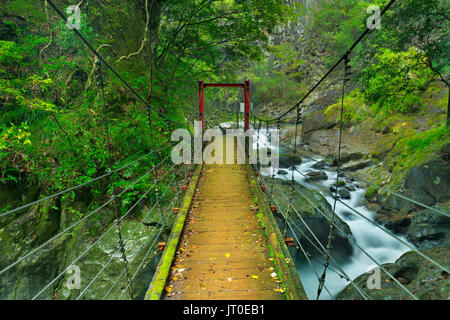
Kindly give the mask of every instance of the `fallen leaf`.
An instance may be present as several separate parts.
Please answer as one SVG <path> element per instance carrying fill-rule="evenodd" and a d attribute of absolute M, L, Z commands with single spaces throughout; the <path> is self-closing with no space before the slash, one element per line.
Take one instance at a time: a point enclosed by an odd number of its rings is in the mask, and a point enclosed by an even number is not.
<path fill-rule="evenodd" d="M 168 286 L 165 287 L 166 292 L 170 293 L 172 290 L 172 288 Z"/>
<path fill-rule="evenodd" d="M 230 256 L 230 253 L 226 253 L 225 256 L 227 258 L 231 257 Z"/>
<path fill-rule="evenodd" d="M 252 275 L 253 280 L 254 279 L 258 279 L 259 277 L 256 275 Z"/>

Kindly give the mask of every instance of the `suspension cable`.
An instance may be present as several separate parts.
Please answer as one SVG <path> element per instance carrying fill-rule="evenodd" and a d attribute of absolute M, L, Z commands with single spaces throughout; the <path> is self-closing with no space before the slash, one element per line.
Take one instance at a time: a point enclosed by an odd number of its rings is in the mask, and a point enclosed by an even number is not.
<path fill-rule="evenodd" d="M 120 251 L 120 249 L 118 249 L 110 258 L 108 261 L 83 290 L 75 300 L 79 300 L 84 294 L 92 285 L 95 281 L 104 271 L 113 260 Z M 156 204 L 160 202 L 164 197 L 167 192 L 167 189 L 157 200 L 155 204 L 146 214 L 124 242 L 125 246 L 131 239 L 134 234 L 141 226 L 147 217 L 153 212 L 154 208 L 156 208 Z M 142 198 L 144 197 L 152 190 L 153 186 L 146 191 L 146 192 Z M 170 187 L 176 179 L 176 177 L 174 177 L 168 186 Z M 138 202 L 130 209 L 131 210 L 135 207 Z"/>
<path fill-rule="evenodd" d="M 301 244 L 295 232 L 292 228 L 291 224 L 289 223 L 288 218 L 284 217 L 285 221 L 291 230 L 295 239 L 297 242 L 303 254 L 306 259 L 312 270 L 316 276 L 317 279 L 319 279 L 319 276 L 309 257 L 308 253 L 305 250 Z M 329 295 L 332 296 L 332 294 L 326 286 L 324 286 Z M 274 198 L 273 200 L 273 204 L 274 202 L 277 206 L 278 208 L 278 204 L 276 200 Z M 280 207 L 280 212 L 282 213 L 283 217 L 286 215 L 284 214 Z"/>
<path fill-rule="evenodd" d="M 97 68 L 96 70 L 97 82 L 101 92 L 105 131 L 107 149 L 108 153 L 108 157 L 109 171 L 113 171 L 112 147 L 110 138 L 109 133 L 109 122 L 108 113 L 105 96 L 103 77 L 101 67 L 101 61 L 97 59 L 96 64 Z M 128 260 L 125 251 L 121 229 L 120 223 L 121 219 L 121 210 L 119 202 L 117 198 L 113 196 L 113 202 L 116 213 L 116 223 L 117 229 L 118 241 L 122 255 L 122 258 L 127 275 L 127 278 L 130 279 L 129 271 L 128 266 Z M 112 174 L 108 177 L 110 177 L 110 182 L 113 194 L 115 194 L 115 184 L 114 175 Z M 132 296 L 132 288 L 130 288 L 130 296 Z"/>
<path fill-rule="evenodd" d="M 292 107 L 282 114 L 275 119 L 271 120 L 274 121 L 279 120 L 294 110 L 305 101 L 308 96 L 327 78 L 338 66 L 339 64 L 343 62 L 354 49 L 373 29 L 366 28 L 365 30 L 353 44 L 346 52 L 328 71 L 307 93 L 305 96 Z M 391 0 L 382 10 L 379 17 L 381 18 L 391 6 L 395 3 L 396 0 Z"/>
<path fill-rule="evenodd" d="M 391 190 L 385 187 L 376 184 L 361 177 L 360 175 L 356 174 L 355 176 L 357 180 L 359 180 L 376 188 L 384 191 L 392 195 L 402 199 L 409 202 L 413 203 L 419 206 L 433 211 L 440 214 L 449 215 L 449 213 L 438 209 L 417 201 L 397 192 Z M 315 163 L 319 163 L 324 160 L 318 160 L 311 158 L 307 158 Z M 296 169 L 293 169 L 306 178 L 308 177 L 303 173 L 299 171 L 295 168 Z M 290 151 L 294 151 L 294 149 L 292 148 L 285 148 Z M 344 174 L 341 168 L 341 174 Z M 334 172 L 337 169 L 333 169 Z M 259 141 L 263 142 L 261 139 Z"/>
<path fill-rule="evenodd" d="M 33 254 L 47 245 L 64 234 L 71 230 L 96 213 L 100 210 L 104 208 L 112 202 L 114 198 L 112 196 L 111 198 L 81 219 L 65 229 L 31 251 L 24 256 L 20 258 L 6 267 L 0 271 L 0 275 L 21 262 L 31 255 Z M 135 186 L 136 184 L 147 176 L 157 168 L 166 160 L 168 159 L 169 155 L 159 163 L 155 166 L 149 170 L 143 175 L 136 180 L 126 188 L 118 194 L 117 193 L 116 198 L 121 196 Z"/>
<path fill-rule="evenodd" d="M 115 287 L 118 282 L 122 278 L 125 273 L 124 270 L 114 282 L 110 288 L 103 297 L 104 300 Z M 142 246 L 139 249 L 135 256 L 131 261 L 131 264 L 137 256 L 138 256 L 141 251 L 148 243 L 147 243 Z M 154 228 L 149 236 L 149 239 L 151 239 L 150 237 L 152 236 L 154 231 L 157 230 L 161 222 L 161 218 L 158 222 L 157 226 Z M 154 204 L 154 205 L 151 209 L 151 211 L 157 206 L 159 201 Z M 163 196 L 160 197 L 160 198 L 161 199 Z M 186 177 L 185 180 L 186 182 Z M 164 194 L 166 193 L 165 191 Z"/>
<path fill-rule="evenodd" d="M 55 197 L 77 189 L 90 184 L 96 181 L 100 180 L 113 174 L 121 171 L 142 160 L 155 153 L 171 147 L 170 145 L 157 150 L 153 150 L 145 155 L 119 168 L 112 171 L 108 171 L 108 172 L 100 176 L 61 191 L 57 192 L 53 194 L 38 200 L 29 203 L 8 211 L 0 214 L 0 218 L 5 216 L 27 208 L 40 203 L 44 201 L 49 200 Z"/>
<path fill-rule="evenodd" d="M 357 175 L 358 180 L 360 180 L 375 187 L 393 195 L 402 199 L 410 202 L 422 207 L 433 211 L 440 214 L 445 214 L 443 215 L 449 216 L 449 213 L 440 210 L 432 207 L 425 204 L 412 199 L 406 196 L 393 191 L 388 189 L 385 187 L 380 186 L 372 182 L 366 180 L 358 176 Z"/>
<path fill-rule="evenodd" d="M 421 252 L 416 248 L 400 238 L 393 233 L 389 231 L 389 230 L 368 218 L 358 211 L 345 203 L 342 200 L 338 199 L 339 202 L 351 210 L 364 219 L 383 231 L 397 240 L 410 249 L 424 258 L 444 271 L 448 273 L 450 273 L 449 269 L 443 266 L 438 262 L 429 257 Z"/>
<path fill-rule="evenodd" d="M 299 227 L 295 222 L 293 222 L 297 229 L 320 253 L 326 253 L 326 249 L 319 240 L 306 222 L 301 216 L 295 207 L 293 207 L 294 211 L 300 219 L 307 229 L 323 250 L 319 249 L 315 244 Z M 333 272 L 337 273 L 341 278 L 343 278 L 352 284 L 353 287 L 361 294 L 363 298 L 367 300 L 371 299 L 347 274 L 330 253 L 330 257 L 336 267 L 342 274 L 341 274 L 336 271 Z M 319 211 L 319 209 L 313 205 L 311 201 L 302 193 L 298 190 L 297 190 L 306 200 L 312 204 L 315 209 Z M 317 275 L 318 282 L 321 278 Z M 287 181 L 290 181 L 286 178 L 283 178 Z M 291 227 L 291 231 L 295 234 Z M 324 263 L 319 263 L 324 266 Z M 327 267 L 332 270 L 329 266 Z M 324 286 L 326 289 L 325 283 Z"/>
<path fill-rule="evenodd" d="M 345 55 L 344 60 L 344 72 L 342 88 L 342 92 L 340 114 L 339 140 L 338 144 L 337 167 L 337 175 L 336 180 L 335 193 L 333 207 L 333 216 L 332 221 L 334 222 L 336 218 L 336 207 L 337 201 L 339 181 L 339 170 L 341 163 L 341 149 L 342 143 L 343 121 L 343 114 L 345 91 L 345 86 L 348 80 L 347 75 L 348 77 L 349 60 L 347 55 Z M 334 226 L 334 223 L 330 224 L 328 239 L 327 248 L 327 252 L 325 258 L 325 263 L 322 275 L 319 284 L 317 292 L 317 301 L 319 298 L 322 290 L 323 284 L 325 280 L 327 268 L 329 263 L 329 257 L 331 249 Z"/>
<path fill-rule="evenodd" d="M 151 251 L 154 245 L 155 244 L 167 223 L 169 216 L 170 218 L 170 213 L 167 213 L 167 217 L 162 228 L 160 226 L 158 234 L 154 239 L 152 244 L 150 245 L 148 250 L 141 262 L 134 273 L 131 281 L 134 281 L 139 271 L 142 267 L 148 255 Z M 172 206 L 176 201 L 180 195 L 182 191 L 183 190 L 179 190 L 177 194 L 173 199 L 170 206 Z M 126 291 L 129 287 L 131 284 L 130 282 L 125 289 L 124 287 L 124 289 L 119 297 L 119 299 L 121 299 Z"/>
<path fill-rule="evenodd" d="M 369 254 L 362 248 L 358 245 L 354 239 L 350 238 L 348 239 L 356 246 L 367 256 L 374 262 L 390 277 L 403 289 L 411 296 L 416 299 L 418 299 L 405 287 L 390 273 L 381 265 Z M 346 232 L 340 228 L 335 224 L 334 224 L 328 216 L 319 208 L 298 189 L 297 189 L 300 194 L 317 210 L 331 223 L 333 223 L 336 228 L 340 231 L 344 233 Z"/>
<path fill-rule="evenodd" d="M 116 224 L 114 224 L 98 238 L 84 251 L 75 259 L 71 262 L 69 266 L 67 267 L 60 273 L 49 283 L 35 295 L 32 299 L 33 301 L 49 287 L 67 271 L 70 266 L 74 264 L 87 254 L 90 250 L 91 249 L 111 231 L 116 227 Z M 172 171 L 175 166 L 174 164 L 165 174 L 164 177 L 170 172 Z M 126 215 L 121 216 L 121 217 L 119 222 L 123 220 L 126 216 Z"/>

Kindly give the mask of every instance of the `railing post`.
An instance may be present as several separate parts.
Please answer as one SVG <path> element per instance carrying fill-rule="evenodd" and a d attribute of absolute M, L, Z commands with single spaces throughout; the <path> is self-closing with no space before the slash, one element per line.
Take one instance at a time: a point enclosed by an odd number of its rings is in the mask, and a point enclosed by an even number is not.
<path fill-rule="evenodd" d="M 245 80 L 244 85 L 244 96 L 245 112 L 245 116 L 244 121 L 245 119 L 244 129 L 245 131 L 249 129 L 249 106 L 250 86 L 250 82 L 249 80 Z"/>
<path fill-rule="evenodd" d="M 199 80 L 199 119 L 201 123 L 201 128 L 203 131 L 203 127 L 204 123 L 203 124 L 204 118 L 204 84 L 203 80 Z"/>

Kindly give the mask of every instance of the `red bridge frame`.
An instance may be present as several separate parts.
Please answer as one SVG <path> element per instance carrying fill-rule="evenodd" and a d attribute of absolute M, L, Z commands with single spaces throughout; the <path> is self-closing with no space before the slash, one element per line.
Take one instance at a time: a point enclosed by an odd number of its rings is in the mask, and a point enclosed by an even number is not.
<path fill-rule="evenodd" d="M 245 131 L 249 129 L 249 111 L 250 89 L 250 81 L 245 79 L 244 83 L 230 84 L 206 83 L 205 84 L 203 80 L 199 80 L 199 115 L 202 129 L 203 128 L 204 116 L 204 88 L 211 87 L 223 87 L 227 88 L 232 87 L 240 87 L 244 89 L 244 102 L 245 108 L 244 127 Z"/>

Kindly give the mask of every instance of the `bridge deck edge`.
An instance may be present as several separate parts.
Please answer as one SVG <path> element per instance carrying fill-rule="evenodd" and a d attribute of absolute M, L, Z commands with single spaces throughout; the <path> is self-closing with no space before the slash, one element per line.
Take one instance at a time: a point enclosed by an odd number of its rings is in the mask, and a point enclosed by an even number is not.
<path fill-rule="evenodd" d="M 166 246 L 157 267 L 152 280 L 146 293 L 144 300 L 160 300 L 168 278 L 170 271 L 184 226 L 187 215 L 191 207 L 192 202 L 197 186 L 202 167 L 201 163 L 195 169 L 188 189 L 183 200 L 183 206 L 178 215 L 175 221 Z"/>
<path fill-rule="evenodd" d="M 250 188 L 257 200 L 258 210 L 261 215 L 266 231 L 268 240 L 273 250 L 275 260 L 281 274 L 281 280 L 285 286 L 287 298 L 290 300 L 306 300 L 308 299 L 302 283 L 295 267 L 294 261 L 285 243 L 276 221 L 268 205 L 260 187 L 252 166 L 247 164 L 247 171 L 250 184 Z"/>

